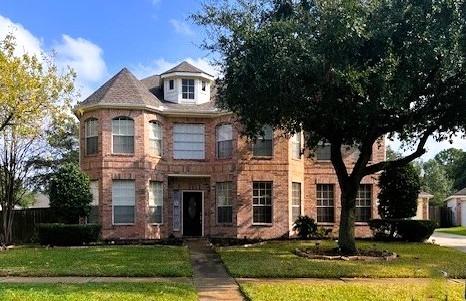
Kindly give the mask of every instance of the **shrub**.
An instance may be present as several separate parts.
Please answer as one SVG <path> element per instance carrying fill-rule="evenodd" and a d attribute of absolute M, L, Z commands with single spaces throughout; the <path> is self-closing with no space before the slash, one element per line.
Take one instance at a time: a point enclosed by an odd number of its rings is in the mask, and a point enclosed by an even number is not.
<path fill-rule="evenodd" d="M 96 224 L 38 224 L 38 234 L 40 245 L 65 246 L 77 246 L 98 241 L 100 237 L 101 226 Z"/>
<path fill-rule="evenodd" d="M 436 223 L 428 220 L 418 220 L 396 219 L 375 219 L 368 222 L 371 229 L 376 240 L 392 241 L 396 240 L 397 241 L 422 242 L 429 238 L 436 228 Z"/>
<path fill-rule="evenodd" d="M 307 239 L 316 234 L 317 230 L 317 224 L 316 224 L 314 219 L 313 219 L 308 216 L 299 216 L 295 222 L 294 227 L 293 225 L 293 230 L 297 231 L 300 238 L 303 239 Z"/>

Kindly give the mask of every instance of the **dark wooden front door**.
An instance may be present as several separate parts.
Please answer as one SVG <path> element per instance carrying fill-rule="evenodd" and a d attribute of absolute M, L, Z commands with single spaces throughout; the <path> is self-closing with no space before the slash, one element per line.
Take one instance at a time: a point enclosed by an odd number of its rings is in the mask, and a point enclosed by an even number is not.
<path fill-rule="evenodd" d="M 202 192 L 183 192 L 183 236 L 202 236 Z"/>

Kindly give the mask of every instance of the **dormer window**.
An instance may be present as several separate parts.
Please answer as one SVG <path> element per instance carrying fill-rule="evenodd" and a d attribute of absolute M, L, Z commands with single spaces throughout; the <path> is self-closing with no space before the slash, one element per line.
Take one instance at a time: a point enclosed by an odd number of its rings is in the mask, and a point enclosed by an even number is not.
<path fill-rule="evenodd" d="M 185 99 L 195 100 L 194 87 L 194 79 L 182 79 L 182 98 Z"/>
<path fill-rule="evenodd" d="M 202 91 L 206 91 L 206 82 L 204 81 L 202 81 Z"/>
<path fill-rule="evenodd" d="M 169 89 L 172 90 L 174 89 L 174 80 L 169 80 Z"/>

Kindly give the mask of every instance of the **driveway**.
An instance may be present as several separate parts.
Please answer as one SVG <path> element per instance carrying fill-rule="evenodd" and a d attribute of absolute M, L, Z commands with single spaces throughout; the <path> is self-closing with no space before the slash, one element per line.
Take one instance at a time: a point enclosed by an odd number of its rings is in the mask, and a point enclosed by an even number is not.
<path fill-rule="evenodd" d="M 466 236 L 456 235 L 438 232 L 434 232 L 434 234 L 429 238 L 429 242 L 431 242 L 435 240 L 435 243 L 440 245 L 443 246 L 452 247 L 464 252 L 466 252 Z"/>

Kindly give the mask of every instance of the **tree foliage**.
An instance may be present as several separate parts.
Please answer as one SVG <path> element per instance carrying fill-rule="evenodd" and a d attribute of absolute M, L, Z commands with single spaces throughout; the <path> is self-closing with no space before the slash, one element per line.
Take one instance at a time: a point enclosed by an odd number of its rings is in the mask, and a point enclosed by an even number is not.
<path fill-rule="evenodd" d="M 439 140 L 445 139 L 465 127 L 466 107 L 466 51 L 465 4 L 463 0 L 412 1 L 386 0 L 303 0 L 299 1 L 287 0 L 224 0 L 204 3 L 202 11 L 192 17 L 198 24 L 206 27 L 207 37 L 204 46 L 214 52 L 223 76 L 218 81 L 218 106 L 236 113 L 244 128 L 244 134 L 255 136 L 264 124 L 268 124 L 287 133 L 306 132 L 306 145 L 312 149 L 322 142 L 331 143 L 331 160 L 336 172 L 342 193 L 339 244 L 344 252 L 357 252 L 354 238 L 355 200 L 359 183 L 363 177 L 388 168 L 403 166 L 425 153 L 424 146 L 430 135 Z M 395 136 L 408 145 L 415 146 L 412 153 L 399 159 L 370 163 L 372 148 L 384 135 Z M 341 153 L 342 145 L 358 146 L 361 154 L 354 166 L 346 166 Z"/>
<path fill-rule="evenodd" d="M 90 182 L 89 177 L 80 170 L 79 166 L 69 163 L 60 167 L 53 176 L 50 182 L 49 194 L 50 206 L 63 223 L 78 223 L 80 217 L 84 217 L 88 215 L 90 211 L 90 204 L 92 201 L 92 195 L 90 189 Z"/>
<path fill-rule="evenodd" d="M 417 201 L 420 190 L 421 184 L 419 176 L 416 170 L 412 164 L 408 164 L 408 165 L 401 167 L 387 169 L 380 175 L 379 182 L 380 192 L 378 196 L 379 203 L 378 208 L 379 215 L 383 218 L 387 218 L 391 219 L 396 218 L 408 218 L 416 215 L 417 205 Z"/>

